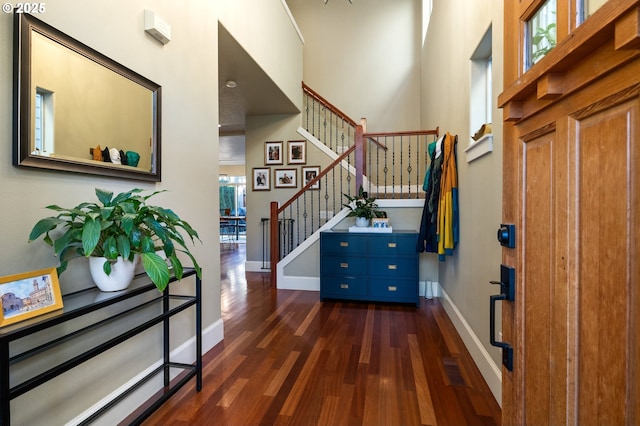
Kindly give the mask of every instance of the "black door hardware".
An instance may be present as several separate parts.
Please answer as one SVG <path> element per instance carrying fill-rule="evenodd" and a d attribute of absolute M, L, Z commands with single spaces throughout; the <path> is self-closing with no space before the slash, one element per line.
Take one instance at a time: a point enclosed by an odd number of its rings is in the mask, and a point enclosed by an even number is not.
<path fill-rule="evenodd" d="M 497 238 L 501 245 L 505 247 L 511 248 L 515 248 L 515 224 L 501 224 L 497 232 Z"/>
<path fill-rule="evenodd" d="M 500 285 L 500 294 L 490 296 L 490 344 L 497 347 L 502 348 L 502 362 L 509 371 L 512 371 L 513 367 L 513 349 L 511 345 L 505 342 L 498 342 L 495 338 L 495 305 L 497 301 L 513 301 L 515 298 L 515 269 L 501 264 L 500 281 L 490 281 L 490 283 Z"/>

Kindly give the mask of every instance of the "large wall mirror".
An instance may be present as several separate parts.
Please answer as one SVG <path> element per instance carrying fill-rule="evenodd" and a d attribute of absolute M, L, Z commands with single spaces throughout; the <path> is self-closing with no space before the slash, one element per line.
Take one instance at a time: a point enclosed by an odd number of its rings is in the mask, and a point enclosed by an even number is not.
<path fill-rule="evenodd" d="M 13 161 L 16 166 L 76 172 L 151 181 L 160 181 L 160 86 L 47 24 L 27 14 L 14 14 L 14 148 Z"/>

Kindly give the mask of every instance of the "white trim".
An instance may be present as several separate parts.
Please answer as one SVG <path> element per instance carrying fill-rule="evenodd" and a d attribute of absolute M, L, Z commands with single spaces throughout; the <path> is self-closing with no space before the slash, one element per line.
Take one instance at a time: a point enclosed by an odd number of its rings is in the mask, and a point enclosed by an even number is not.
<path fill-rule="evenodd" d="M 440 287 L 441 300 L 442 304 L 475 363 L 499 405 L 502 407 L 502 371 L 493 360 L 480 340 L 456 306 L 444 290 Z"/>
<path fill-rule="evenodd" d="M 269 272 L 271 267 L 270 265 L 270 261 L 265 261 L 264 263 L 261 261 L 245 261 L 245 271 L 248 272 Z M 265 267 L 263 270 L 263 266 Z"/>
<path fill-rule="evenodd" d="M 469 163 L 480 157 L 493 151 L 493 134 L 487 134 L 482 137 L 477 141 L 473 143 L 467 148 L 465 150 L 467 163 Z"/>
<path fill-rule="evenodd" d="M 305 43 L 304 38 L 297 24 L 297 23 L 286 2 L 286 0 L 281 0 L 282 5 L 290 19 L 293 26 L 299 38 L 303 45 Z"/>
<path fill-rule="evenodd" d="M 294 290 L 311 291 L 320 291 L 320 281 L 319 277 L 291 276 L 284 276 L 278 279 L 278 289 Z"/>
<path fill-rule="evenodd" d="M 163 388 L 163 383 L 162 376 L 159 376 L 151 380 L 139 388 L 124 401 L 111 409 L 111 410 L 104 414 L 109 417 L 109 421 L 119 422 L 131 414 L 128 407 L 139 407 L 152 397 L 156 392 Z M 164 361 L 160 359 L 118 388 L 66 424 L 67 426 L 80 424 L 90 416 L 161 365 Z M 203 354 L 207 352 L 223 339 L 224 335 L 224 328 L 222 319 L 219 319 L 204 330 L 202 334 L 202 350 Z M 170 355 L 172 362 L 187 363 L 193 363 L 195 358 L 195 336 L 192 337 L 173 350 Z M 180 373 L 175 372 L 174 376 Z"/>
<path fill-rule="evenodd" d="M 305 129 L 301 127 L 298 128 L 298 133 L 306 139 L 333 161 L 337 159 L 340 155 L 335 152 L 319 140 Z M 355 166 L 350 165 L 345 161 L 343 160 L 340 165 L 351 174 L 355 175 L 356 171 Z M 365 181 L 366 183 L 366 176 Z"/>

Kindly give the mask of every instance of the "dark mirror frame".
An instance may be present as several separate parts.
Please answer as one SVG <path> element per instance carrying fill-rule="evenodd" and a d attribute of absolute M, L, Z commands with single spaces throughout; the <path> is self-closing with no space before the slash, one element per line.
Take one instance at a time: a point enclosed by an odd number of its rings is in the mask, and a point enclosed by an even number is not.
<path fill-rule="evenodd" d="M 161 180 L 161 86 L 155 83 L 47 24 L 28 14 L 14 13 L 14 121 L 13 166 L 62 171 L 157 182 Z M 152 171 L 138 170 L 133 167 L 117 167 L 110 163 L 92 163 L 81 159 L 77 161 L 36 155 L 31 154 L 31 93 L 31 34 L 35 31 L 51 39 L 63 46 L 128 79 L 150 90 L 153 97 L 153 148 Z"/>

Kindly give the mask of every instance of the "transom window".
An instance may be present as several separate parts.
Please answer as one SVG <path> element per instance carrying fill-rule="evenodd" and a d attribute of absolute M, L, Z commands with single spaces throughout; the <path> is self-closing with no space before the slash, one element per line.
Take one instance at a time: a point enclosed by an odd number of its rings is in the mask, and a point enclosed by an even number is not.
<path fill-rule="evenodd" d="M 525 71 L 538 62 L 556 46 L 557 42 L 557 10 L 556 0 L 547 0 L 537 11 L 526 24 L 526 30 L 525 67 Z"/>

